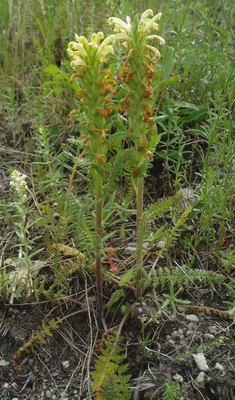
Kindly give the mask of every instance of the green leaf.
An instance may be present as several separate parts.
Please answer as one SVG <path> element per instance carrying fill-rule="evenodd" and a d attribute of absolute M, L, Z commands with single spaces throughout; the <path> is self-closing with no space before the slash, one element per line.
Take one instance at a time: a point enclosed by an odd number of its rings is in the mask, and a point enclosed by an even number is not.
<path fill-rule="evenodd" d="M 106 305 L 106 309 L 107 308 L 109 309 L 123 297 L 124 297 L 125 293 L 123 289 L 119 289 L 115 291 L 112 295 L 110 299 Z"/>

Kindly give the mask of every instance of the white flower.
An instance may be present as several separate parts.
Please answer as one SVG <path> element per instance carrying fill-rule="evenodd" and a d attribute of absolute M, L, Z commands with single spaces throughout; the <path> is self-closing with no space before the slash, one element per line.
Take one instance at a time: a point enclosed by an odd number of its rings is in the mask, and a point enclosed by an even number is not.
<path fill-rule="evenodd" d="M 17 170 L 14 170 L 11 175 L 10 186 L 14 189 L 16 193 L 22 201 L 25 201 L 27 199 L 26 192 L 28 189 L 28 187 L 26 181 L 27 176 L 21 173 Z"/>

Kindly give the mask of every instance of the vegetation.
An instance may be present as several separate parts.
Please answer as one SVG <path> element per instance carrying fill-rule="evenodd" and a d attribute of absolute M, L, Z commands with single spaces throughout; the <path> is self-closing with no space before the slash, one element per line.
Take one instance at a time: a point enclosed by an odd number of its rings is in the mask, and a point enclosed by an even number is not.
<path fill-rule="evenodd" d="M 234 320 L 234 270 L 235 260 L 234 215 L 235 169 L 234 112 L 235 84 L 234 34 L 235 7 L 232 1 L 168 0 L 164 1 L 88 0 L 85 5 L 81 1 L 34 0 L 2 0 L 0 4 L 0 136 L 1 175 L 0 190 L 0 234 L 1 242 L 0 275 L 0 298 L 2 307 L 29 305 L 40 307 L 49 303 L 52 313 L 55 307 L 70 309 L 73 301 L 83 307 L 82 298 L 86 299 L 86 317 L 91 326 L 90 296 L 96 295 L 95 323 L 100 335 L 107 331 L 95 353 L 93 342 L 86 380 L 92 382 L 83 390 L 99 399 L 132 399 L 131 375 L 138 380 L 139 373 L 128 347 L 128 328 L 139 331 L 148 338 L 145 346 L 138 339 L 141 373 L 146 369 L 146 347 L 151 347 L 152 326 L 177 315 L 182 308 L 200 312 L 210 309 L 212 314 Z M 53 340 L 54 330 L 57 335 L 67 317 L 56 313 L 52 316 L 42 315 L 36 328 L 13 355 L 15 365 L 36 346 L 48 345 L 47 335 Z M 157 392 L 164 399 L 181 399 L 187 387 L 167 376 Z M 138 319 L 138 309 L 149 296 L 153 299 L 155 310 Z M 218 302 L 208 304 L 190 293 L 196 288 L 203 298 L 205 292 L 219 298 Z M 141 390 L 137 385 L 133 397 L 137 399 Z"/>

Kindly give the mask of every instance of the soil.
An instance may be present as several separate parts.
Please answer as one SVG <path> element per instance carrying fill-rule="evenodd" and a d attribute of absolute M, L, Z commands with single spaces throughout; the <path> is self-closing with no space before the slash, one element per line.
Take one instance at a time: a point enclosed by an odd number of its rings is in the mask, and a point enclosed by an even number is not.
<path fill-rule="evenodd" d="M 1 306 L 0 333 L 0 400 L 42 400 L 51 399 L 60 400 L 93 399 L 90 376 L 93 366 L 96 341 L 105 331 L 96 319 L 94 297 L 84 294 L 84 297 L 62 304 L 52 306 L 48 304 Z M 141 400 L 161 399 L 166 381 L 177 381 L 183 389 L 181 398 L 185 400 L 235 400 L 235 353 L 234 326 L 231 320 L 192 312 L 190 308 L 180 306 L 177 316 L 168 311 L 166 315 L 159 315 L 152 295 L 150 292 L 140 303 L 134 303 L 134 310 L 126 322 L 122 330 L 130 372 L 133 378 L 132 385 L 133 398 Z M 63 319 L 59 329 L 55 330 L 45 345 L 36 345 L 33 352 L 23 354 L 17 361 L 13 362 L 15 353 L 40 326 L 42 320 L 48 321 L 58 317 Z M 222 299 L 218 295 L 211 299 L 212 292 L 199 290 L 203 305 L 222 309 Z M 121 322 L 121 318 L 110 313 L 106 315 L 106 322 L 109 329 Z M 192 355 L 202 353 L 206 364 L 203 368 L 197 365 Z M 199 296 L 198 290 L 191 290 L 187 297 L 191 300 Z"/>

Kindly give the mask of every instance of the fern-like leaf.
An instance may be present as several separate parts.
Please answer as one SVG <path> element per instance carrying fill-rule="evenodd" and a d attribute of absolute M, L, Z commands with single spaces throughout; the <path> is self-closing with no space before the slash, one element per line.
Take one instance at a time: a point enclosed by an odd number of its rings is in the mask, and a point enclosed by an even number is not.
<path fill-rule="evenodd" d="M 131 400 L 131 395 L 129 391 L 128 391 L 130 379 L 130 375 L 126 373 L 128 368 L 127 363 L 126 365 L 125 360 L 120 343 L 116 343 L 115 337 L 110 335 L 103 342 L 101 348 L 101 353 L 95 364 L 95 369 L 92 373 L 92 378 L 93 388 L 96 400 Z"/>

